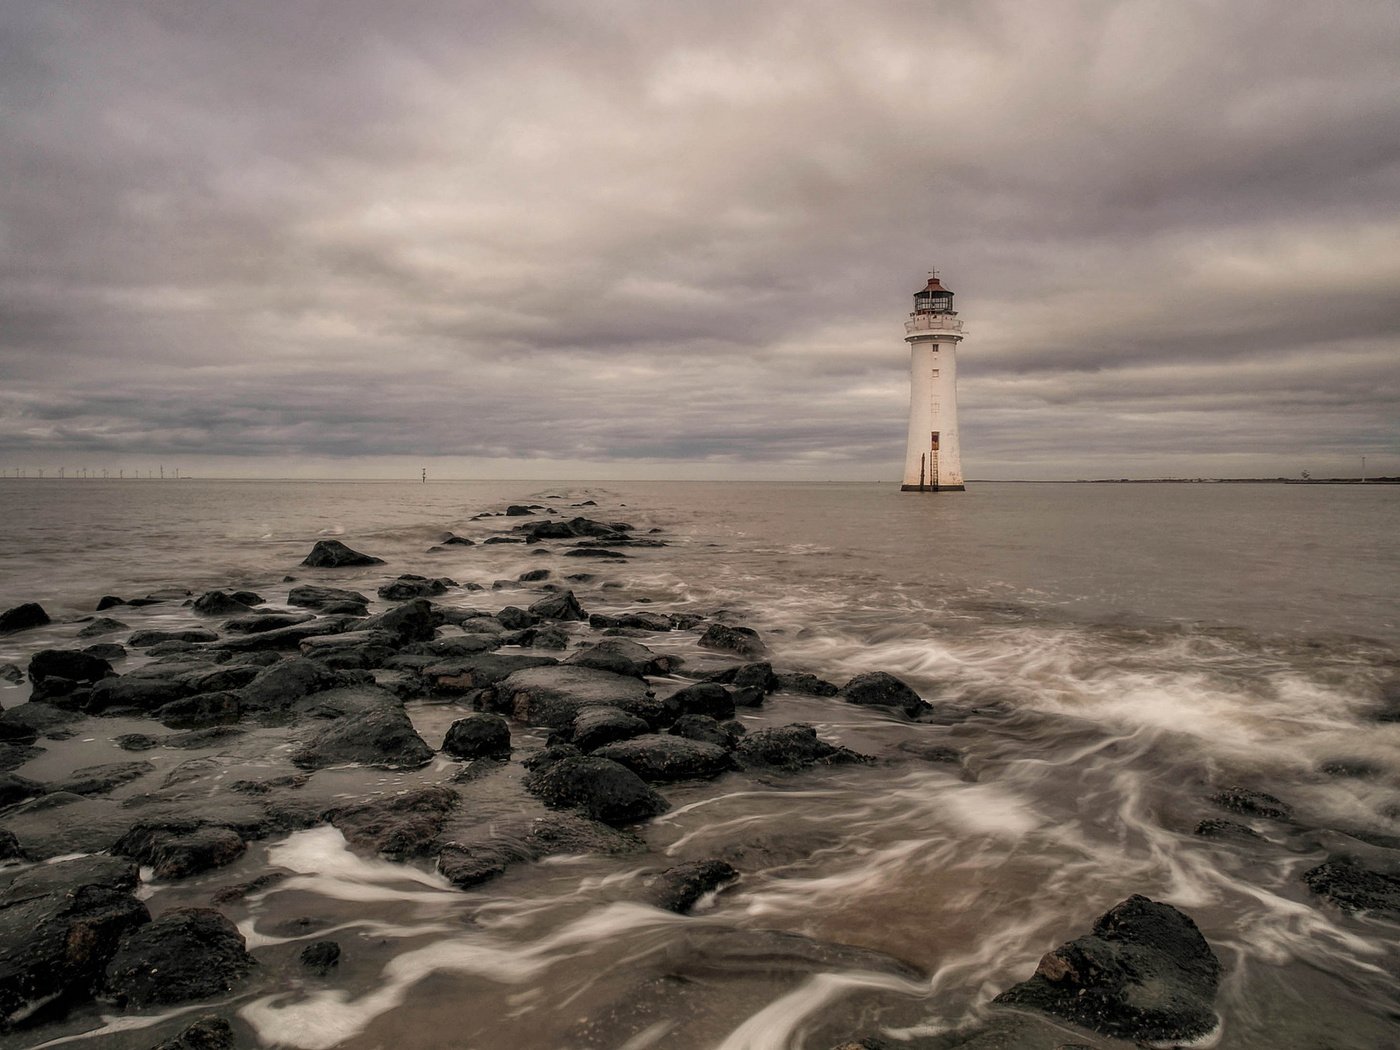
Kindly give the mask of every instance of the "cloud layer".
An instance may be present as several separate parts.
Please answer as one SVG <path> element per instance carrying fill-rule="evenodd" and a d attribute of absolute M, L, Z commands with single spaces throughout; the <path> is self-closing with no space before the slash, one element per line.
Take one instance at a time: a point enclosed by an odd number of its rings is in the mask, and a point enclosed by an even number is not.
<path fill-rule="evenodd" d="M 971 478 L 1342 473 L 1400 473 L 1400 9 L 1386 0 L 1320 9 L 1257 3 L 837 3 L 443 2 L 19 4 L 0 1 L 0 466 L 145 468 L 174 456 L 209 473 L 381 473 L 424 462 L 441 475 L 897 478 L 909 384 L 901 322 L 928 266 L 940 266 L 971 333 L 959 356 L 964 465 Z"/>

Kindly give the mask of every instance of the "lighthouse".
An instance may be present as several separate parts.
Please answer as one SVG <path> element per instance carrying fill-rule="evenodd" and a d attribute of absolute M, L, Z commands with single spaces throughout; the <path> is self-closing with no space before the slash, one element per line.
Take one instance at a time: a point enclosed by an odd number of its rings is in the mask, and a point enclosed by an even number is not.
<path fill-rule="evenodd" d="M 936 270 L 932 272 L 925 287 L 914 294 L 914 309 L 905 325 L 911 356 L 911 390 L 907 451 L 901 490 L 923 492 L 964 491 L 957 420 L 956 389 L 956 347 L 963 338 L 963 325 L 952 306 L 953 293 L 941 284 Z"/>

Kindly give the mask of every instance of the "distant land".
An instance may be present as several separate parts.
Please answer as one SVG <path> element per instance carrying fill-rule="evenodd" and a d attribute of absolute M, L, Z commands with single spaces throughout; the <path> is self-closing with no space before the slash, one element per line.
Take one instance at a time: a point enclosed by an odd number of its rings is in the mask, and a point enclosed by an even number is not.
<path fill-rule="evenodd" d="M 1074 482 L 1009 479 L 1000 483 L 1054 484 L 1073 483 L 1100 484 L 1279 484 L 1302 485 L 1393 485 L 1400 484 L 1400 476 L 1384 476 L 1371 478 L 1289 478 L 1285 477 L 1267 478 L 1154 478 L 1078 479 Z"/>

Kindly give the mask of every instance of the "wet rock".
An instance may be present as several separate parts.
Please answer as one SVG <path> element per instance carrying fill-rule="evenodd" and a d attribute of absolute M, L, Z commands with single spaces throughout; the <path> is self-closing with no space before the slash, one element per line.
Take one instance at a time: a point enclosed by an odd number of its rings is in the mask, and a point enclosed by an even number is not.
<path fill-rule="evenodd" d="M 22 765 L 39 753 L 39 749 L 32 747 L 27 747 L 11 744 L 0 744 L 0 770 L 12 770 Z"/>
<path fill-rule="evenodd" d="M 321 540 L 316 542 L 312 550 L 300 564 L 304 566 L 320 568 L 336 568 L 384 564 L 384 560 L 354 550 L 338 540 Z"/>
<path fill-rule="evenodd" d="M 487 712 L 478 712 L 459 719 L 451 724 L 443 740 L 442 751 L 454 757 L 468 759 L 509 755 L 511 748 L 511 737 L 508 722 L 499 715 Z"/>
<path fill-rule="evenodd" d="M 1247 826 L 1232 821 L 1216 818 L 1201 820 L 1194 830 L 1194 834 L 1209 839 L 1261 842 L 1264 838 Z"/>
<path fill-rule="evenodd" d="M 148 735 L 140 733 L 118 735 L 113 742 L 123 750 L 139 752 L 154 749 L 162 745 L 157 739 Z"/>
<path fill-rule="evenodd" d="M 529 774 L 525 782 L 527 790 L 553 808 L 579 808 L 590 818 L 615 827 L 647 820 L 669 809 L 669 803 L 630 770 L 616 762 L 592 756 L 567 756 Z"/>
<path fill-rule="evenodd" d="M 211 590 L 199 596 L 192 605 L 193 612 L 208 616 L 235 616 L 251 612 L 254 606 L 261 603 L 261 599 L 254 602 L 247 602 L 237 595 L 221 590 Z M 257 598 L 256 594 L 249 596 Z"/>
<path fill-rule="evenodd" d="M 678 865 L 644 880 L 646 902 L 656 907 L 680 914 L 687 914 L 702 897 L 737 879 L 740 873 L 723 860 L 711 859 Z"/>
<path fill-rule="evenodd" d="M 0 1022 L 12 1023 L 51 999 L 91 995 L 124 932 L 149 921 L 147 907 L 132 895 L 137 883 L 137 867 L 129 862 L 110 857 L 90 856 L 33 867 L 16 875 L 0 893 Z"/>
<path fill-rule="evenodd" d="M 420 677 L 427 690 L 434 695 L 449 696 L 460 695 L 490 686 L 516 672 L 527 668 L 558 665 L 558 661 L 551 657 L 488 653 L 431 665 L 420 670 Z"/>
<path fill-rule="evenodd" d="M 236 654 L 297 650 L 306 639 L 344 633 L 352 623 L 361 626 L 365 623 L 346 618 L 322 618 L 308 622 L 247 635 L 222 638 L 219 644 L 219 649 Z"/>
<path fill-rule="evenodd" d="M 99 617 L 88 624 L 77 633 L 77 637 L 82 638 L 96 637 L 118 631 L 129 629 L 129 625 L 121 621 L 107 617 Z"/>
<path fill-rule="evenodd" d="M 392 769 L 411 769 L 420 767 L 433 759 L 433 751 L 418 735 L 403 708 L 396 704 L 386 704 L 345 717 L 330 725 L 291 757 L 293 763 L 301 768 L 314 769 L 348 763 L 354 763 Z"/>
<path fill-rule="evenodd" d="M 199 694 L 169 703 L 158 708 L 152 716 L 163 725 L 173 729 L 197 729 L 236 723 L 243 717 L 243 705 L 240 695 L 232 691 L 219 691 Z"/>
<path fill-rule="evenodd" d="M 96 611 L 100 612 L 110 608 L 127 604 L 126 599 L 111 595 L 105 595 L 100 598 L 94 607 Z"/>
<path fill-rule="evenodd" d="M 234 1041 L 232 1029 L 228 1021 L 215 1015 L 198 1019 L 175 1036 L 156 1045 L 150 1050 L 234 1050 Z"/>
<path fill-rule="evenodd" d="M 99 714 L 115 708 L 132 709 L 150 711 L 189 695 L 193 690 L 177 681 L 149 675 L 132 675 L 105 679 L 94 684 L 83 709 L 89 713 Z"/>
<path fill-rule="evenodd" d="M 612 742 L 631 738 L 650 732 L 650 726 L 644 719 L 612 706 L 587 707 L 579 711 L 572 724 L 569 741 L 582 752 L 587 753 Z"/>
<path fill-rule="evenodd" d="M 506 606 L 496 614 L 495 618 L 500 625 L 509 630 L 520 630 L 535 626 L 539 621 L 535 615 L 515 606 Z"/>
<path fill-rule="evenodd" d="M 732 752 L 736 748 L 741 737 L 745 735 L 746 729 L 741 723 L 731 720 L 721 722 L 710 716 L 695 714 L 687 714 L 678 717 L 669 730 L 671 734 L 689 739 L 714 744 Z"/>
<path fill-rule="evenodd" d="M 679 736 L 659 734 L 647 734 L 608 744 L 591 752 L 596 757 L 610 760 L 625 766 L 646 781 L 652 783 L 668 783 L 684 780 L 713 779 L 736 767 L 729 752 L 721 746 Z"/>
<path fill-rule="evenodd" d="M 449 532 L 444 538 L 439 541 L 441 545 L 448 546 L 452 545 L 469 546 L 475 545 L 475 541 L 468 538 L 458 536 Z"/>
<path fill-rule="evenodd" d="M 866 757 L 843 747 L 830 744 L 819 739 L 811 725 L 796 723 L 787 725 L 756 730 L 744 736 L 737 746 L 738 757 L 746 765 L 792 772 L 820 765 L 860 763 L 868 761 Z"/>
<path fill-rule="evenodd" d="M 444 621 L 443 615 L 434 608 L 426 598 L 414 598 L 405 603 L 364 621 L 360 629 L 381 632 L 389 636 L 392 644 L 402 646 L 417 642 L 424 642 L 433 639 L 437 629 Z"/>
<path fill-rule="evenodd" d="M 35 743 L 39 732 L 33 727 L 18 721 L 13 721 L 0 718 L 0 743 L 25 746 Z"/>
<path fill-rule="evenodd" d="M 156 878 L 163 880 L 179 879 L 227 865 L 240 857 L 247 847 L 241 835 L 233 829 L 223 825 L 206 825 L 196 820 L 182 820 L 162 823 L 140 822 L 129 829 L 112 847 L 112 852 L 152 867 Z"/>
<path fill-rule="evenodd" d="M 662 614 L 643 611 L 621 613 L 616 615 L 592 614 L 589 618 L 589 625 L 595 629 L 622 628 L 659 632 L 669 632 L 673 625 L 669 618 Z"/>
<path fill-rule="evenodd" d="M 532 628 L 522 632 L 515 644 L 533 648 L 553 650 L 562 650 L 567 649 L 569 642 L 569 636 L 559 627 L 545 626 L 547 627 Z"/>
<path fill-rule="evenodd" d="M 339 963 L 342 952 L 339 944 L 331 940 L 323 940 L 312 943 L 302 950 L 299 957 L 302 966 L 318 976 L 324 976 Z"/>
<path fill-rule="evenodd" d="M 1292 811 L 1290 806 L 1272 795 L 1239 787 L 1232 787 L 1208 797 L 1210 801 L 1229 811 L 1247 815 L 1283 820 L 1291 818 Z"/>
<path fill-rule="evenodd" d="M 24 674 L 23 670 L 13 663 L 4 663 L 0 665 L 0 681 L 6 681 L 14 684 L 18 684 L 24 680 Z"/>
<path fill-rule="evenodd" d="M 460 804 L 460 796 L 452 789 L 440 786 L 428 786 L 351 805 L 332 808 L 322 813 L 322 818 L 341 831 L 351 845 L 398 859 L 431 854 L 447 818 Z"/>
<path fill-rule="evenodd" d="M 465 890 L 503 874 L 512 865 L 537 861 L 549 856 L 593 853 L 617 855 L 639 852 L 645 847 L 636 837 L 598 822 L 571 814 L 553 814 L 532 820 L 492 822 L 478 839 L 447 843 L 438 855 L 438 871 L 456 886 Z"/>
<path fill-rule="evenodd" d="M 901 742 L 898 746 L 899 750 L 927 762 L 943 764 L 960 764 L 963 756 L 961 752 L 955 748 L 945 745 L 933 743 L 925 741 L 916 740 Z"/>
<path fill-rule="evenodd" d="M 255 963 L 246 950 L 244 938 L 227 918 L 211 908 L 175 909 L 126 935 L 107 968 L 105 985 L 108 996 L 130 1008 L 185 1002 L 227 994 Z"/>
<path fill-rule="evenodd" d="M 706 630 L 697 643 L 701 647 L 735 653 L 744 656 L 761 656 L 767 652 L 767 648 L 758 633 L 750 628 L 713 623 Z"/>
<path fill-rule="evenodd" d="M 0 716 L 0 725 L 6 726 L 3 736 L 17 742 L 31 733 L 51 739 L 67 739 L 73 735 L 72 725 L 82 720 L 82 716 L 70 710 L 65 710 L 54 705 L 31 699 L 29 702 L 7 709 Z"/>
<path fill-rule="evenodd" d="M 546 539 L 561 539 L 590 537 L 597 538 L 615 538 L 632 529 L 631 525 L 619 522 L 611 523 L 600 522 L 580 516 L 564 521 L 542 521 L 527 523 L 516 527 L 518 531 L 525 533 L 531 542 L 536 542 Z"/>
<path fill-rule="evenodd" d="M 538 582 L 550 579 L 551 573 L 550 569 L 534 569 L 522 573 L 516 578 L 520 582 Z"/>
<path fill-rule="evenodd" d="M 1347 912 L 1374 911 L 1393 917 L 1400 916 L 1400 875 L 1365 868 L 1349 858 L 1337 857 L 1305 872 L 1302 877 L 1311 891 Z"/>
<path fill-rule="evenodd" d="M 763 694 L 773 693 L 779 686 L 779 680 L 770 663 L 762 661 L 732 666 L 706 675 L 702 681 L 730 685 L 737 690 L 756 690 Z"/>
<path fill-rule="evenodd" d="M 526 542 L 522 539 L 517 537 L 497 536 L 490 536 L 482 542 L 486 545 L 511 544 L 520 544 Z"/>
<path fill-rule="evenodd" d="M 1221 968 L 1209 945 L 1189 917 L 1169 905 L 1135 894 L 1096 920 L 1092 933 L 1063 945 L 1043 957 L 1033 977 L 996 997 L 995 1002 L 1038 1010 L 1118 1038 L 1155 1042 L 1201 1038 L 1218 1025 L 1213 1006 Z"/>
<path fill-rule="evenodd" d="M 283 711 L 299 700 L 311 694 L 358 683 L 364 680 L 360 675 L 330 668 L 315 660 L 293 656 L 261 671 L 242 690 L 240 695 L 242 707 L 247 710 Z"/>
<path fill-rule="evenodd" d="M 37 690 L 54 680 L 75 685 L 89 685 L 111 676 L 115 673 L 107 661 L 78 651 L 46 649 L 36 652 L 30 659 L 27 670 L 28 676 Z"/>
<path fill-rule="evenodd" d="M 627 560 L 627 556 L 621 552 L 592 546 L 574 548 L 564 552 L 565 557 L 598 559 L 603 560 L 612 560 L 616 561 Z"/>
<path fill-rule="evenodd" d="M 93 795 L 104 794 L 154 771 L 156 767 L 148 761 L 139 760 L 127 762 L 103 764 L 76 769 L 67 778 L 52 785 L 50 790 L 58 792 L 67 792 L 77 795 Z"/>
<path fill-rule="evenodd" d="M 7 828 L 0 828 L 0 860 L 12 860 L 23 859 L 25 854 L 14 832 Z"/>
<path fill-rule="evenodd" d="M 192 693 L 200 693 L 240 689 L 254 680 L 261 671 L 258 667 L 250 665 L 222 665 L 210 669 L 194 670 L 177 675 L 176 680 L 189 688 Z"/>
<path fill-rule="evenodd" d="M 120 644 L 107 642 L 109 643 L 97 643 L 84 647 L 82 652 L 86 655 L 105 660 L 111 663 L 124 659 L 127 655 L 127 650 Z"/>
<path fill-rule="evenodd" d="M 126 644 L 133 648 L 149 648 L 169 642 L 204 643 L 216 641 L 218 636 L 215 632 L 202 628 L 191 628 L 187 629 L 157 630 L 156 629 L 137 631 L 130 636 Z"/>
<path fill-rule="evenodd" d="M 527 724 L 557 728 L 567 727 L 582 709 L 594 706 L 612 706 L 645 718 L 654 725 L 664 712 L 644 683 L 636 679 L 590 668 L 562 665 L 535 667 L 514 672 L 493 687 L 495 708 Z"/>
<path fill-rule="evenodd" d="M 291 589 L 288 595 L 287 604 L 300 607 L 319 610 L 324 612 L 329 611 L 329 607 L 358 606 L 362 608 L 367 606 L 369 599 L 361 593 L 351 590 L 313 585 L 300 585 Z"/>
<path fill-rule="evenodd" d="M 897 708 L 912 718 L 930 710 L 930 705 L 924 702 L 914 690 L 903 681 L 888 673 L 877 671 L 858 675 L 850 679 L 837 693 L 845 702 L 861 706 L 874 706 Z"/>
<path fill-rule="evenodd" d="M 641 679 L 645 678 L 645 667 L 611 647 L 600 646 L 577 650 L 563 661 L 565 665 L 585 667 L 608 672 L 613 674 Z M 621 641 L 618 639 L 612 639 L 608 641 Z"/>
<path fill-rule="evenodd" d="M 1333 758 L 1319 764 L 1319 771 L 1328 776 L 1338 778 L 1369 779 L 1381 776 L 1385 771 L 1383 766 L 1363 758 Z"/>
<path fill-rule="evenodd" d="M 525 506 L 519 505 L 509 505 L 505 512 L 506 516 L 520 516 L 533 515 L 534 511 Z"/>
<path fill-rule="evenodd" d="M 436 578 L 430 579 L 416 574 L 405 574 L 378 588 L 378 596 L 386 600 L 403 601 L 415 598 L 426 598 L 446 593 L 449 583 L 445 578 Z"/>
<path fill-rule="evenodd" d="M 50 789 L 40 782 L 9 772 L 0 772 L 0 807 L 8 807 L 29 798 L 39 797 Z"/>
<path fill-rule="evenodd" d="M 528 608 L 529 613 L 542 619 L 569 621 L 586 621 L 588 617 L 571 590 L 565 590 L 532 603 Z"/>
<path fill-rule="evenodd" d="M 0 612 L 0 635 L 15 633 L 49 624 L 51 619 L 39 603 L 28 602 Z"/>
<path fill-rule="evenodd" d="M 667 708 L 676 717 L 687 715 L 703 715 L 718 720 L 732 719 L 735 714 L 735 701 L 733 695 L 723 685 L 712 682 L 702 682 L 682 688 L 663 700 Z"/>
<path fill-rule="evenodd" d="M 821 697 L 830 697 L 838 694 L 839 688 L 832 683 L 806 672 L 789 672 L 777 674 L 778 688 L 788 692 Z"/>
<path fill-rule="evenodd" d="M 178 749 L 199 749 L 215 746 L 232 738 L 244 735 L 246 731 L 233 725 L 219 724 L 209 727 L 192 729 L 188 731 L 169 735 L 161 741 L 163 746 Z"/>
<path fill-rule="evenodd" d="M 223 629 L 231 633 L 244 635 L 265 633 L 312 622 L 317 617 L 312 613 L 287 613 L 256 611 L 250 611 L 248 615 L 236 617 L 223 623 Z"/>

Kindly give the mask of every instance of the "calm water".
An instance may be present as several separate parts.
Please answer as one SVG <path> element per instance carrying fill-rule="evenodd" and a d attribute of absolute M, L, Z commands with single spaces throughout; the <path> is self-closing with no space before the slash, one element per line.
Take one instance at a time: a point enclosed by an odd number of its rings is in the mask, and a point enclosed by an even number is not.
<path fill-rule="evenodd" d="M 270 863 L 297 875 L 260 897 L 227 907 L 258 953 L 264 972 L 232 1005 L 248 1045 L 426 1048 L 445 1046 L 823 1048 L 852 1035 L 925 1036 L 982 1018 L 992 995 L 1029 975 L 1038 957 L 1133 891 L 1171 901 L 1194 917 L 1226 965 L 1218 1046 L 1376 1048 L 1396 1041 L 1397 925 L 1374 917 L 1346 917 L 1313 899 L 1297 876 L 1337 851 L 1393 867 L 1400 842 L 1400 725 L 1374 722 L 1381 686 L 1400 677 L 1400 489 L 1245 485 L 977 485 L 964 495 L 899 494 L 892 485 L 594 484 L 0 482 L 0 607 L 38 599 L 55 615 L 86 615 L 100 594 L 133 595 L 163 587 L 249 586 L 275 598 L 315 537 L 335 535 L 390 562 L 336 581 L 370 591 L 386 577 L 412 571 L 489 584 L 550 562 L 508 545 L 424 553 L 447 529 L 478 537 L 506 523 L 467 519 L 512 501 L 599 502 L 584 514 L 664 530 L 671 547 L 642 553 L 578 591 L 589 611 L 727 609 L 769 639 L 775 664 L 841 682 L 860 670 L 891 670 L 941 706 L 939 724 L 916 725 L 828 700 L 781 696 L 749 722 L 810 721 L 828 738 L 881 758 L 879 765 L 789 778 L 731 777 L 667 790 L 676 808 L 645 830 L 650 853 L 631 858 L 577 858 L 519 869 L 473 893 L 458 893 L 423 868 L 359 859 L 324 828 L 257 845 L 231 870 L 152 890 L 151 909 L 196 902 Z M 629 903 L 644 872 L 709 855 L 730 858 L 744 878 L 701 914 L 683 919 Z M 1253 821 L 1264 840 L 1244 848 L 1194 836 L 1199 819 L 1224 816 L 1205 796 L 1236 784 L 1272 793 L 1293 805 L 1293 821 Z M 303 982 L 289 962 L 309 935 L 292 927 L 308 915 L 346 944 L 346 962 L 328 982 Z M 857 960 L 772 948 L 767 930 L 866 949 L 907 962 L 918 976 Z M 471 788 L 480 820 L 505 816 L 518 768 Z M 122 1033 L 91 1013 L 42 1038 L 97 1032 L 113 1045 L 147 1047 L 151 1032 Z M 72 624 L 0 639 L 0 663 L 73 637 Z M 410 712 L 432 745 L 460 710 L 421 703 Z M 961 767 L 918 761 L 910 746 L 951 745 L 965 754 Z M 107 744 L 105 722 L 88 737 L 86 761 L 129 758 Z M 445 600 L 494 610 L 521 596 L 489 591 Z M 442 764 L 400 778 L 376 774 L 382 788 L 444 779 Z M 137 626 L 189 620 L 177 607 L 152 607 Z M 696 660 L 691 635 L 645 640 Z M 329 798 L 351 783 L 318 773 Z"/>

